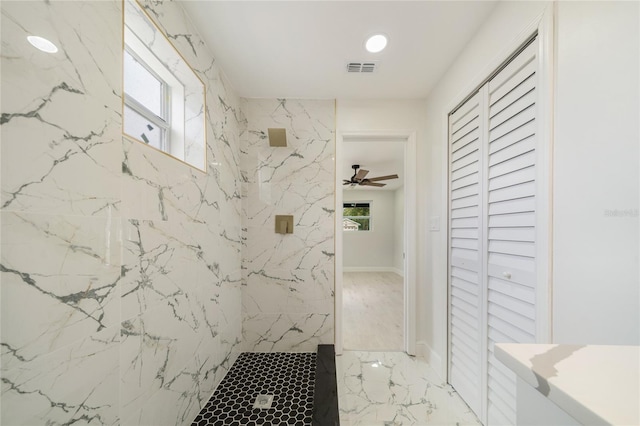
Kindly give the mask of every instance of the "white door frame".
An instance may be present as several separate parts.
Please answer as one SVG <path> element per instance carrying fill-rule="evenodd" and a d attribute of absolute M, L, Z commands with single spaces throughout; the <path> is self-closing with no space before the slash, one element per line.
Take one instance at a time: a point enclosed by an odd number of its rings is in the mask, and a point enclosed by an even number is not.
<path fill-rule="evenodd" d="M 335 161 L 336 168 L 335 195 L 335 342 L 336 354 L 340 355 L 343 351 L 342 317 L 343 263 L 342 206 L 343 205 L 342 186 L 342 177 L 339 172 L 342 161 L 342 143 L 349 142 L 383 141 L 405 143 L 404 158 L 404 249 L 405 256 L 404 269 L 404 350 L 410 355 L 416 355 L 416 255 L 417 215 L 416 208 L 417 204 L 416 149 L 416 131 L 367 131 L 365 132 L 338 132 L 336 138 Z"/>

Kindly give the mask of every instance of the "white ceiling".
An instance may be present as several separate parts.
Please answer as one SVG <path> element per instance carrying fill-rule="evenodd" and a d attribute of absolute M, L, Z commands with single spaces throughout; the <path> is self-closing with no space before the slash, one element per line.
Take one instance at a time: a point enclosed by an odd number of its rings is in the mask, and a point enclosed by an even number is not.
<path fill-rule="evenodd" d="M 424 98 L 443 74 L 489 14 L 497 2 L 492 1 L 205 1 L 181 0 L 236 91 L 241 97 L 258 98 L 366 99 L 395 99 Z M 377 55 L 366 52 L 363 45 L 368 36 L 380 31 L 389 37 L 388 47 Z M 346 62 L 378 60 L 379 69 L 373 74 L 347 74 Z"/>
<path fill-rule="evenodd" d="M 239 95 L 250 98 L 366 99 L 406 99 L 425 98 L 496 5 L 496 1 L 243 1 L 180 0 L 214 54 L 216 60 Z M 385 181 L 385 188 L 358 186 L 352 189 L 394 190 L 404 184 L 404 143 L 377 141 L 344 142 L 340 168 L 340 179 L 348 179 L 353 175 L 352 164 L 358 164 L 370 171 L 368 178 L 398 173 L 400 179 Z M 389 37 L 388 47 L 379 54 L 368 53 L 364 47 L 366 37 L 381 32 Z M 378 61 L 378 70 L 371 74 L 347 74 L 346 63 L 352 61 Z"/>
<path fill-rule="evenodd" d="M 344 141 L 342 145 L 342 164 L 340 168 L 340 178 L 349 180 L 353 174 L 353 170 L 350 165 L 359 164 L 362 169 L 369 170 L 368 178 L 396 174 L 400 177 L 399 178 L 379 182 L 387 185 L 383 187 L 358 186 L 352 187 L 348 185 L 342 187 L 346 190 L 396 190 L 404 185 L 404 143 L 400 142 L 382 141 L 366 141 L 348 142 Z"/>

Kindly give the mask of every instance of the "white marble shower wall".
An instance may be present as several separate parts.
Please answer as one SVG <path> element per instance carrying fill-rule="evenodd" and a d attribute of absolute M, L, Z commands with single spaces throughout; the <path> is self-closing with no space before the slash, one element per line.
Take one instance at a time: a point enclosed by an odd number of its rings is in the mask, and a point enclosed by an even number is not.
<path fill-rule="evenodd" d="M 245 210 L 242 301 L 243 311 L 243 334 L 247 350 L 259 351 L 314 351 L 318 343 L 334 343 L 334 253 L 335 101 L 242 99 L 242 106 L 247 122 L 246 130 L 241 133 L 241 167 L 244 179 L 243 206 Z M 275 233 L 275 218 L 277 214 L 294 215 L 294 232 L 286 235 Z M 268 128 L 285 128 L 287 133 L 287 147 L 269 147 L 267 134 Z"/>
<path fill-rule="evenodd" d="M 237 99 L 178 2 L 144 1 L 145 8 L 206 84 L 207 173 L 196 170 L 144 145 L 122 138 L 122 1 L 112 0 L 64 2 L 2 1 L 1 206 L 1 319 L 1 425 L 40 424 L 171 425 L 191 422 L 239 351 L 242 337 L 241 285 L 242 213 L 239 134 L 245 125 Z M 25 41 L 28 34 L 44 36 L 59 46 L 59 53 L 47 54 L 36 50 Z"/>

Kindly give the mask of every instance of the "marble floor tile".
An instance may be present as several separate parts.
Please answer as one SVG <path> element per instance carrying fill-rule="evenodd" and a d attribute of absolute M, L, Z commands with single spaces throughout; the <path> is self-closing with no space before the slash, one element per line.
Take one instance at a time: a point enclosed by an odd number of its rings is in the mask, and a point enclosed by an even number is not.
<path fill-rule="evenodd" d="M 402 352 L 378 352 L 344 351 L 342 355 L 336 357 L 336 368 L 340 417 L 340 424 L 344 426 L 359 425 L 481 425 L 479 421 L 453 388 L 442 380 L 423 359 L 409 356 Z"/>
<path fill-rule="evenodd" d="M 344 272 L 343 278 L 343 344 L 346 350 L 371 350 L 400 351 L 404 349 L 403 328 L 404 309 L 403 294 L 403 277 L 391 272 Z"/>

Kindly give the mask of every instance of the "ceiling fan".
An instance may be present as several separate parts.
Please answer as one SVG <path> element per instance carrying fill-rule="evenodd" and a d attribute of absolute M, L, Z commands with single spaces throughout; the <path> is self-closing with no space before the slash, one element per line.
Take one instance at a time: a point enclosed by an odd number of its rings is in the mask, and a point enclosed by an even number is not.
<path fill-rule="evenodd" d="M 398 174 L 377 177 L 371 178 L 366 178 L 366 176 L 369 172 L 368 170 L 360 169 L 360 165 L 355 164 L 351 166 L 354 170 L 354 174 L 350 180 L 343 179 L 343 185 L 349 185 L 353 186 L 358 185 L 367 186 L 382 187 L 387 184 L 381 183 L 377 183 L 377 181 L 393 179 L 398 179 Z"/>

